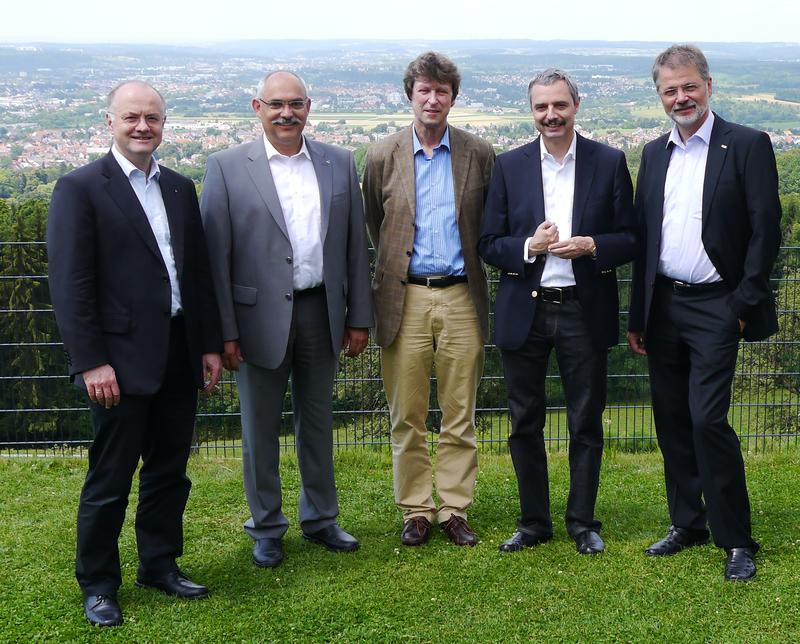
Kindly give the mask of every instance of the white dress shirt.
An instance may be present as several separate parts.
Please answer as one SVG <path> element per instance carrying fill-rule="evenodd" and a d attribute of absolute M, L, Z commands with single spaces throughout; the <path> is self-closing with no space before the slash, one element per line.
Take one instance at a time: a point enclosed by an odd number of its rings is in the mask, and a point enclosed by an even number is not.
<path fill-rule="evenodd" d="M 323 284 L 323 253 L 321 237 L 321 208 L 319 187 L 313 164 L 304 137 L 300 152 L 290 157 L 282 154 L 276 150 L 264 134 L 263 139 L 271 173 L 277 192 L 293 252 L 293 289 L 304 290 Z"/>
<path fill-rule="evenodd" d="M 562 241 L 572 237 L 572 222 L 575 176 L 576 138 L 574 134 L 568 151 L 560 164 L 547 150 L 544 137 L 540 138 L 540 158 L 546 220 L 555 224 L 558 230 L 558 240 Z M 571 260 L 558 257 L 548 253 L 540 284 L 544 287 L 566 287 L 576 285 Z M 537 258 L 527 256 L 531 237 L 527 239 L 524 248 L 524 258 L 526 262 L 533 262 Z"/>
<path fill-rule="evenodd" d="M 171 316 L 176 316 L 181 310 L 181 300 L 180 289 L 174 255 L 171 245 L 171 235 L 166 211 L 159 183 L 160 175 L 160 170 L 156 161 L 152 157 L 149 171 L 147 175 L 136 167 L 131 161 L 124 157 L 115 144 L 112 147 L 112 154 L 127 177 L 145 213 L 167 270 L 171 289 Z"/>
<path fill-rule="evenodd" d="M 715 116 L 709 111 L 708 116 L 698 131 L 685 142 L 681 140 L 678 128 L 674 125 L 667 145 L 673 146 L 665 182 L 661 243 L 658 267 L 658 273 L 674 279 L 691 283 L 709 283 L 722 280 L 707 254 L 702 243 L 702 205 L 705 171 L 711 133 Z"/>

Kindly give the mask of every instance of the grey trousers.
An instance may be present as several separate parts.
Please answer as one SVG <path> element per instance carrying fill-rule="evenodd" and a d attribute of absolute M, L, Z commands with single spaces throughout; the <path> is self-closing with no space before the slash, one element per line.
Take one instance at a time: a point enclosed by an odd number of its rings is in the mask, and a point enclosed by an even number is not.
<path fill-rule="evenodd" d="M 279 471 L 279 436 L 284 399 L 290 377 L 295 438 L 301 482 L 299 505 L 300 527 L 305 532 L 315 532 L 335 522 L 338 514 L 338 503 L 334 474 L 332 448 L 332 391 L 338 360 L 331 347 L 327 307 L 324 290 L 296 294 L 291 329 L 285 359 L 276 369 L 267 369 L 244 362 L 236 375 L 241 407 L 244 487 L 251 516 L 245 523 L 245 530 L 254 538 L 282 538 L 288 527 L 288 521 L 282 510 L 281 481 Z"/>

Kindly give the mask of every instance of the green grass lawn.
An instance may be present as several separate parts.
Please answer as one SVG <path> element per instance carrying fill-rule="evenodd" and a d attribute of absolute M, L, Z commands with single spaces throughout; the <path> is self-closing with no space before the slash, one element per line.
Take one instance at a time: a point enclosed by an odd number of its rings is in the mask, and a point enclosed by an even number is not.
<path fill-rule="evenodd" d="M 800 637 L 800 454 L 795 451 L 746 456 L 756 536 L 762 543 L 757 580 L 743 585 L 723 582 L 723 552 L 712 546 L 695 548 L 669 559 L 650 560 L 641 551 L 668 527 L 659 454 L 606 452 L 598 508 L 608 551 L 592 559 L 578 555 L 565 532 L 562 519 L 568 482 L 565 455 L 551 454 L 551 496 L 556 528 L 555 541 L 521 553 L 502 555 L 496 546 L 511 534 L 517 512 L 516 484 L 509 456 L 482 454 L 475 505 L 469 517 L 482 542 L 473 549 L 452 547 L 438 530 L 428 545 L 413 550 L 399 546 L 400 516 L 393 507 L 390 458 L 386 452 L 351 450 L 336 454 L 343 526 L 361 539 L 362 548 L 354 554 L 336 555 L 303 541 L 295 521 L 299 479 L 295 459 L 283 457 L 285 509 L 293 523 L 285 539 L 286 562 L 276 570 L 259 570 L 250 563 L 250 541 L 240 526 L 248 515 L 243 495 L 239 461 L 194 457 L 190 465 L 194 487 L 186 514 L 186 554 L 179 563 L 192 578 L 210 585 L 212 598 L 198 602 L 179 601 L 133 585 L 137 566 L 131 514 L 120 539 L 124 582 L 119 594 L 126 621 L 120 629 L 94 630 L 83 618 L 80 592 L 73 578 L 76 503 L 85 472 L 85 462 L 65 459 L 0 459 L 0 641 L 119 641 L 142 642 L 368 641 L 671 642 L 796 642 Z"/>

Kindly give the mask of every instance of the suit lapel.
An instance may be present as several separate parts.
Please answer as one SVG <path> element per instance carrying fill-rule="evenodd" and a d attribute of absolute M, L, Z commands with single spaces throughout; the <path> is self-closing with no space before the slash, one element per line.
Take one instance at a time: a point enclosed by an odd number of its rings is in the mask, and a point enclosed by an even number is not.
<path fill-rule="evenodd" d="M 289 239 L 284 217 L 269 165 L 262 138 L 251 143 L 246 168 L 269 212 L 284 235 Z"/>
<path fill-rule="evenodd" d="M 399 175 L 406 195 L 411 222 L 415 221 L 416 215 L 416 202 L 414 154 L 413 147 L 413 136 L 411 130 L 413 125 L 408 128 L 406 135 L 402 136 L 398 144 L 393 153 L 393 164 Z"/>
<path fill-rule="evenodd" d="M 454 128 L 449 128 L 449 134 L 451 150 L 450 158 L 451 158 L 456 218 L 458 220 L 460 216 L 462 199 L 466 188 L 469 168 L 473 154 L 473 150 L 472 146 L 467 146 L 467 140 L 461 136 L 460 132 Z"/>
<path fill-rule="evenodd" d="M 530 184 L 531 210 L 533 214 L 534 222 L 534 229 L 544 222 L 546 217 L 543 190 L 543 183 L 541 169 L 541 146 L 540 138 L 537 139 L 524 149 L 524 154 L 529 158 L 529 163 L 527 167 L 523 169 L 523 175 L 522 180 Z"/>
<path fill-rule="evenodd" d="M 577 139 L 576 146 L 575 173 L 571 236 L 578 235 L 581 229 L 582 219 L 586 203 L 591 187 L 596 167 L 596 159 L 594 155 L 595 150 L 591 146 L 586 146 L 583 138 L 576 134 Z"/>
<path fill-rule="evenodd" d="M 705 171 L 702 204 L 702 218 L 703 230 L 707 224 L 710 208 L 730 142 L 730 129 L 725 121 L 716 115 L 710 138 Z"/>
<path fill-rule="evenodd" d="M 181 208 L 180 189 L 162 169 L 159 182 L 170 231 L 171 246 L 178 276 L 182 276 L 184 253 L 184 220 Z"/>
<path fill-rule="evenodd" d="M 323 150 L 319 149 L 310 141 L 306 139 L 306 144 L 310 154 L 314 168 L 319 188 L 320 196 L 321 229 L 320 234 L 322 245 L 325 241 L 329 224 L 332 193 L 333 174 L 331 161 L 328 159 Z"/>
<path fill-rule="evenodd" d="M 144 211 L 129 180 L 122 170 L 110 151 L 105 158 L 103 173 L 107 178 L 106 189 L 112 199 L 154 255 L 161 259 L 161 254 L 156 240 Z"/>
<path fill-rule="evenodd" d="M 651 222 L 649 231 L 654 233 L 657 237 L 659 242 L 658 246 L 660 249 L 660 239 L 663 220 L 663 211 L 665 183 L 673 146 L 660 142 L 655 144 L 657 146 L 654 150 L 652 162 L 652 170 L 648 170 L 650 171 L 652 178 L 648 187 L 653 191 L 651 198 L 655 207 L 647 210 L 656 215 L 656 220 Z"/>

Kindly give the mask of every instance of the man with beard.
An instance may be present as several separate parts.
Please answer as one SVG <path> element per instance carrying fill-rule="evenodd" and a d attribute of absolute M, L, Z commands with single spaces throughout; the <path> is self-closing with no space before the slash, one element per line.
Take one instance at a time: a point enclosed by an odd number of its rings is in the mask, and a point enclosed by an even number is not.
<path fill-rule="evenodd" d="M 657 56 L 651 75 L 666 113 L 675 122 L 671 132 L 644 146 L 635 200 L 642 230 L 640 259 L 635 265 L 628 338 L 633 353 L 648 356 L 654 420 L 664 463 L 667 500 L 672 524 L 666 537 L 646 549 L 647 556 L 672 556 L 685 548 L 709 542 L 709 525 L 716 545 L 726 550 L 725 580 L 748 580 L 756 574 L 754 556 L 760 545 L 751 537 L 751 514 L 739 441 L 727 419 L 740 337 L 750 341 L 763 339 L 777 331 L 777 318 L 769 277 L 780 240 L 776 160 L 767 134 L 728 122 L 707 109 L 713 84 L 705 55 L 693 45 L 674 45 Z"/>
<path fill-rule="evenodd" d="M 623 152 L 577 135 L 574 123 L 581 101 L 574 81 L 563 71 L 549 68 L 530 81 L 528 92 L 535 125 L 541 136 L 537 140 L 498 157 L 487 198 L 479 248 L 484 261 L 501 269 L 495 309 L 495 343 L 501 349 L 512 424 L 509 447 L 518 481 L 521 511 L 516 532 L 499 547 L 502 552 L 516 552 L 553 538 L 544 432 L 546 417 L 545 385 L 549 355 L 555 349 L 566 400 L 569 443 L 570 487 L 565 520 L 567 530 L 580 554 L 596 555 L 605 549 L 595 511 L 604 438 L 602 416 L 606 401 L 608 349 L 619 341 L 617 267 L 633 259 L 637 247 L 631 181 Z"/>
<path fill-rule="evenodd" d="M 294 424 L 301 481 L 299 516 L 303 538 L 337 552 L 356 551 L 360 543 L 337 524 L 338 504 L 332 453 L 332 392 L 340 349 L 351 358 L 365 349 L 373 321 L 363 204 L 352 152 L 306 139 L 303 135 L 311 104 L 303 81 L 292 72 L 272 72 L 261 81 L 251 104 L 264 129 L 260 139 L 209 156 L 200 205 L 209 243 L 213 277 L 221 314 L 224 344 L 223 365 L 236 372 L 241 408 L 244 486 L 251 515 L 244 527 L 254 540 L 253 561 L 259 567 L 277 567 L 283 560 L 282 538 L 289 524 L 282 510 L 279 468 L 279 437 L 285 392 L 291 376 Z"/>

